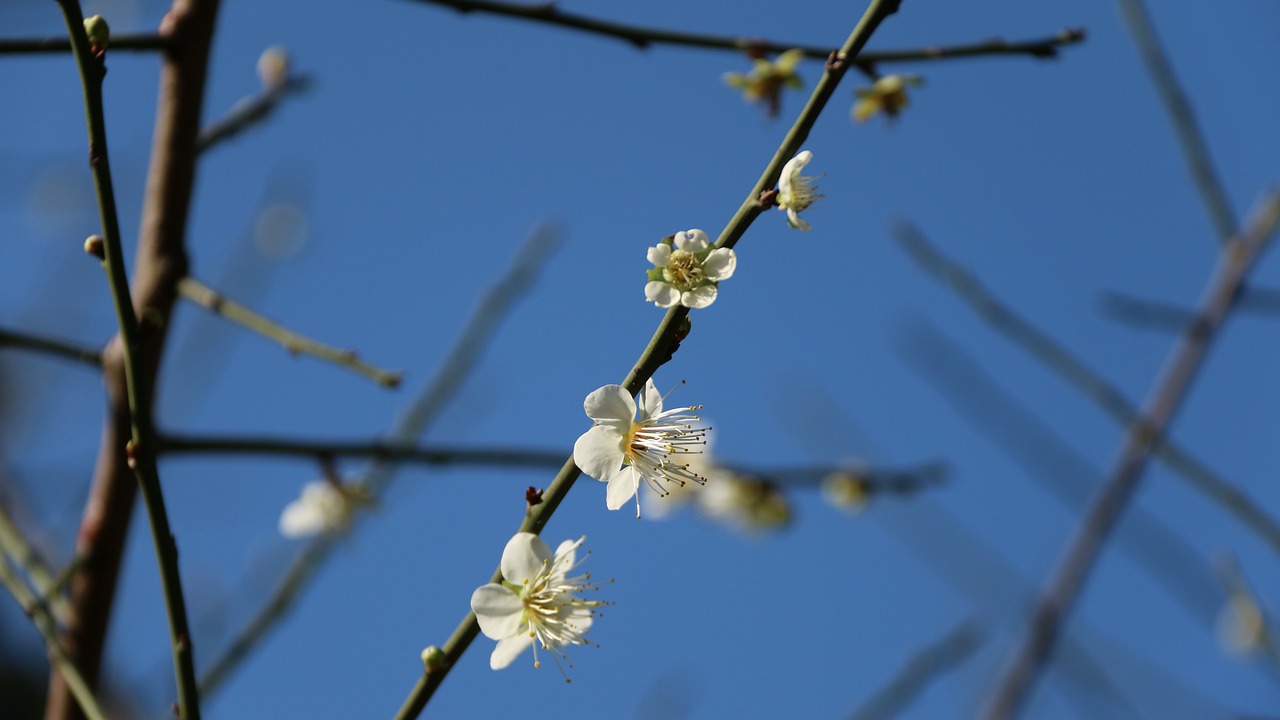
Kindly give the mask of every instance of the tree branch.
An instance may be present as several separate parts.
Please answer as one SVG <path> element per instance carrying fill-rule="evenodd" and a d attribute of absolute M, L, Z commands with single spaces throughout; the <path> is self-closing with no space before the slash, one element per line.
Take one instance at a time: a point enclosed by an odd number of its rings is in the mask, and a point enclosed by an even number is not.
<path fill-rule="evenodd" d="M 102 354 L 98 350 L 53 339 L 0 328 L 0 349 L 10 347 L 38 352 L 73 361 L 96 368 L 102 368 Z"/>
<path fill-rule="evenodd" d="M 1109 534 L 1135 491 L 1148 456 L 1165 432 L 1231 308 L 1238 291 L 1280 221 L 1280 192 L 1272 192 L 1255 211 L 1245 233 L 1228 241 L 1200 305 L 1197 321 L 1186 329 L 1154 385 L 1138 421 L 1130 425 L 1108 478 L 1080 523 L 1035 610 L 1027 634 L 1007 665 L 982 715 L 986 720 L 1003 720 L 1014 717 L 1055 644 L 1056 638 Z"/>
<path fill-rule="evenodd" d="M 49 38 L 22 38 L 0 39 L 0 55 L 11 54 L 36 54 L 67 53 L 72 51 L 72 42 L 66 37 L 53 37 Z M 122 34 L 111 36 L 110 44 L 111 50 L 148 51 L 165 51 L 170 45 L 170 39 L 158 34 Z"/>

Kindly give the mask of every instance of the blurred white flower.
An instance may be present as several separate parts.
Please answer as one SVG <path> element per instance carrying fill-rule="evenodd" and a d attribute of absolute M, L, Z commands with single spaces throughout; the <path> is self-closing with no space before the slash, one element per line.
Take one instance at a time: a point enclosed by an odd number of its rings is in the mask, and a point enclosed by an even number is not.
<path fill-rule="evenodd" d="M 279 530 L 285 537 L 299 538 L 322 534 L 332 534 L 346 531 L 349 527 L 356 508 L 362 505 L 367 505 L 370 501 L 353 488 L 346 488 L 325 480 L 318 480 L 307 484 L 303 489 L 301 496 L 286 506 L 279 520 Z"/>
<path fill-rule="evenodd" d="M 287 82 L 289 71 L 289 57 L 287 52 L 284 48 L 277 46 L 267 47 L 257 61 L 256 70 L 265 91 L 273 91 L 283 86 Z"/>
<path fill-rule="evenodd" d="M 507 666 L 528 647 L 534 646 L 534 666 L 541 667 L 537 657 L 538 646 L 550 652 L 563 673 L 562 658 L 567 662 L 566 646 L 587 644 L 583 634 L 590 628 L 601 601 L 581 599 L 579 592 L 596 589 L 587 573 L 573 577 L 567 576 L 581 564 L 576 558 L 576 552 L 585 539 L 563 541 L 553 554 L 546 542 L 534 534 L 522 532 L 512 537 L 505 546 L 500 564 L 503 583 L 483 585 L 472 594 L 471 605 L 484 636 L 498 641 L 490 659 L 491 668 L 497 670 Z"/>
<path fill-rule="evenodd" d="M 736 267 L 736 255 L 732 249 L 726 248 L 711 249 L 707 234 L 698 228 L 677 233 L 670 239 L 648 249 L 647 258 L 655 267 L 649 271 L 645 292 L 646 298 L 660 307 L 667 308 L 680 304 L 690 308 L 704 308 L 716 300 L 718 282 L 732 277 Z"/>
<path fill-rule="evenodd" d="M 864 122 L 878 113 L 883 113 L 888 119 L 896 118 L 910 103 L 905 87 L 923 85 L 923 80 L 920 76 L 891 74 L 878 78 L 870 88 L 859 88 L 854 91 L 857 98 L 852 110 L 852 118 L 858 122 Z"/>
<path fill-rule="evenodd" d="M 778 208 L 787 212 L 788 223 L 791 227 L 801 230 L 808 230 L 812 227 L 797 215 L 808 208 L 820 196 L 816 194 L 816 187 L 812 177 L 802 175 L 801 171 L 812 160 L 812 153 L 806 150 L 799 153 L 785 164 L 780 175 L 778 192 L 776 200 Z"/>
<path fill-rule="evenodd" d="M 663 398 L 649 379 L 640 395 L 639 416 L 636 420 L 637 403 L 621 385 L 606 385 L 589 394 L 584 402 L 584 409 L 595 425 L 575 441 L 574 460 L 585 474 L 607 483 L 606 503 L 609 510 L 616 510 L 635 495 L 637 514 L 640 518 L 638 490 L 642 480 L 661 495 L 669 492 L 665 484 L 682 485 L 687 482 L 704 483 L 704 479 L 693 471 L 683 456 L 701 452 L 708 428 L 697 425 L 702 420 L 693 413 L 701 406 L 689 406 L 663 411 Z"/>
<path fill-rule="evenodd" d="M 745 99 L 750 102 L 758 102 L 764 105 L 770 117 L 776 116 L 780 109 L 781 93 L 784 87 L 801 88 L 804 84 L 794 70 L 805 55 L 802 49 L 792 49 L 781 53 L 772 62 L 760 57 L 754 58 L 752 70 L 745 74 L 729 72 L 722 76 L 725 83 L 729 86 L 742 89 Z"/>
<path fill-rule="evenodd" d="M 1265 648 L 1266 622 L 1260 607 L 1247 593 L 1231 592 L 1218 616 L 1216 626 L 1219 642 L 1229 653 L 1239 656 L 1249 656 Z"/>

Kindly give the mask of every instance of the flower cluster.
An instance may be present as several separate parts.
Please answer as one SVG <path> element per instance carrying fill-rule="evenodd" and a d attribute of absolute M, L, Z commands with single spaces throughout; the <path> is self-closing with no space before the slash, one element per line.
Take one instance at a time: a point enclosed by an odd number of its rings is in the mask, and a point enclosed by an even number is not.
<path fill-rule="evenodd" d="M 855 90 L 857 100 L 852 109 L 852 118 L 858 122 L 864 122 L 878 113 L 883 113 L 889 118 L 895 118 L 909 103 L 905 87 L 923 85 L 923 80 L 920 76 L 891 74 L 878 78 L 870 88 L 859 88 Z"/>
<path fill-rule="evenodd" d="M 637 517 L 640 517 L 639 488 L 642 482 L 660 494 L 668 494 L 667 484 L 681 486 L 689 482 L 703 484 L 706 480 L 693 470 L 687 459 L 692 454 L 701 452 L 708 428 L 700 426 L 701 419 L 694 414 L 701 406 L 686 406 L 663 411 L 663 398 L 649 379 L 639 397 L 639 418 L 636 417 L 637 403 L 621 385 L 606 385 L 589 394 L 584 402 L 585 413 L 596 423 L 574 443 L 574 461 L 584 473 L 606 483 L 606 505 L 611 510 L 617 510 L 632 497 L 636 498 Z"/>
<path fill-rule="evenodd" d="M 490 658 L 490 667 L 495 670 L 505 668 L 528 647 L 534 647 L 534 665 L 539 668 L 538 649 L 549 651 L 563 674 L 562 658 L 567 664 L 566 646 L 586 644 L 585 636 L 602 602 L 580 598 L 581 591 L 597 589 L 587 573 L 569 577 L 581 564 L 575 555 L 585 538 L 564 541 L 553 553 L 547 543 L 535 534 L 521 532 L 512 537 L 505 546 L 500 563 L 503 582 L 486 584 L 475 590 L 470 603 L 481 630 L 486 636 L 498 642 Z"/>
<path fill-rule="evenodd" d="M 717 283 L 732 276 L 736 267 L 736 255 L 732 249 L 724 248 L 712 249 L 707 234 L 699 228 L 681 232 L 648 249 L 647 259 L 655 266 L 649 272 L 645 292 L 646 298 L 660 307 L 668 308 L 678 304 L 691 308 L 705 308 L 715 301 L 718 293 Z"/>
<path fill-rule="evenodd" d="M 795 71 L 795 67 L 803 57 L 804 53 L 799 48 L 781 52 L 773 63 L 763 58 L 755 58 L 753 68 L 747 73 L 725 73 L 722 78 L 727 85 L 741 89 L 747 102 L 763 103 L 770 118 L 777 115 L 781 107 L 780 97 L 783 87 L 798 88 L 803 87 L 803 83 Z"/>

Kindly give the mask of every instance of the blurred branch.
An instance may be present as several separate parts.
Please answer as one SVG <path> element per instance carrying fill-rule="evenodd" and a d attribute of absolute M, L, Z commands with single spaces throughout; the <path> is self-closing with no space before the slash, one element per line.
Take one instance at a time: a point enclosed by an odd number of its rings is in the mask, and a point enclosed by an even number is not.
<path fill-rule="evenodd" d="M 31 54 L 64 53 L 73 51 L 71 41 L 64 36 L 48 38 L 20 38 L 0 39 L 0 55 L 11 54 Z M 170 45 L 170 39 L 161 35 L 146 33 L 121 34 L 112 34 L 110 41 L 110 50 L 151 51 L 167 50 Z"/>
<path fill-rule="evenodd" d="M 1113 291 L 1104 291 L 1101 300 L 1103 312 L 1116 320 L 1140 327 L 1175 332 L 1183 330 L 1194 318 L 1194 313 L 1191 309 L 1170 303 L 1139 298 L 1130 294 Z M 1241 313 L 1249 312 L 1280 317 L 1280 290 L 1247 286 L 1241 288 L 1234 310 Z"/>
<path fill-rule="evenodd" d="M 977 623 L 968 619 L 953 629 L 944 637 L 927 646 L 908 660 L 889 684 L 879 690 L 852 715 L 852 720 L 888 720 L 897 715 L 921 694 L 933 680 L 963 663 L 982 643 L 982 633 Z"/>
<path fill-rule="evenodd" d="M 206 126 L 200 133 L 197 139 L 197 153 L 203 153 L 219 142 L 229 139 L 255 124 L 266 120 L 287 96 L 305 92 L 310 86 L 310 78 L 303 76 L 290 76 L 279 84 L 253 96 L 246 97 L 236 103 L 226 116 Z"/>
<path fill-rule="evenodd" d="M 908 223 L 899 223 L 894 232 L 895 238 L 919 266 L 944 283 L 995 329 L 1006 336 L 1097 404 L 1114 419 L 1127 426 L 1136 423 L 1140 417 L 1138 408 L 1100 374 L 998 299 L 968 270 L 945 256 L 925 238 L 918 228 Z M 1224 509 L 1280 553 L 1280 525 L 1242 491 L 1167 436 L 1157 438 L 1153 453 L 1163 464 L 1201 493 Z"/>
<path fill-rule="evenodd" d="M 77 540 L 77 555 L 89 560 L 72 578 L 66 648 L 91 687 L 96 684 L 134 499 L 140 487 L 148 516 L 168 619 L 180 719 L 197 720 L 200 714 L 195 678 L 192 643 L 178 567 L 176 540 L 169 525 L 155 461 L 152 398 L 177 281 L 186 271 L 185 233 L 195 170 L 195 140 L 201 112 L 209 51 L 218 0 L 176 0 L 158 29 L 170 51 L 162 54 L 152 155 L 134 259 L 137 264 L 131 294 L 110 171 L 102 99 L 106 47 L 90 45 L 78 0 L 59 0 L 81 76 L 88 132 L 90 165 L 96 188 L 102 228 L 104 261 L 120 331 L 104 351 L 103 373 L 109 404 L 92 485 Z M 71 689 L 59 673 L 51 674 L 45 718 L 73 718 L 79 715 Z"/>
<path fill-rule="evenodd" d="M 1102 472 L 1064 442 L 1052 429 L 983 370 L 979 362 L 923 321 L 905 333 L 901 340 L 906 361 L 933 383 L 965 418 L 1015 460 L 1030 478 L 1037 481 L 1074 516 L 1082 512 Z M 1221 603 L 1210 567 L 1180 533 L 1141 507 L 1131 509 L 1123 526 L 1117 530 L 1119 549 L 1149 573 L 1153 579 L 1195 619 L 1206 627 L 1211 626 Z"/>
<path fill-rule="evenodd" d="M 55 576 L 9 515 L 6 507 L 0 506 L 0 554 L 8 555 L 17 566 L 26 573 L 41 596 L 37 600 L 43 604 L 47 603 L 54 619 L 59 624 L 64 624 L 69 613 L 67 602 L 59 592 L 66 578 Z"/>
<path fill-rule="evenodd" d="M 335 364 L 365 376 L 385 387 L 397 387 L 401 381 L 402 373 L 382 369 L 363 362 L 354 350 L 343 350 L 321 343 L 289 330 L 225 296 L 192 277 L 187 275 L 178 282 L 178 292 L 184 298 L 281 345 L 290 353 L 309 355 Z"/>
<path fill-rule="evenodd" d="M 0 580 L 9 590 L 24 612 L 32 621 L 43 639 L 49 655 L 49 659 L 57 674 L 62 677 L 79 708 L 91 720 L 106 720 L 107 716 L 101 708 L 90 686 L 66 651 L 59 638 L 57 626 L 48 606 L 34 595 L 21 579 L 13 570 L 5 553 L 0 552 Z"/>
<path fill-rule="evenodd" d="M 1142 0 L 1116 0 L 1132 39 L 1147 69 L 1157 93 L 1164 104 L 1196 187 L 1205 205 L 1220 242 L 1227 244 L 1237 233 L 1236 217 L 1216 172 L 1206 143 L 1200 130 L 1190 103 L 1182 89 L 1157 35 L 1151 19 Z"/>
<path fill-rule="evenodd" d="M 7 347 L 18 348 L 51 355 L 71 360 L 94 367 L 101 368 L 102 364 L 102 355 L 98 350 L 61 341 L 0 328 L 0 349 Z"/>
<path fill-rule="evenodd" d="M 771 42 L 760 38 L 714 35 L 635 26 L 562 11 L 552 2 L 536 4 L 498 2 L 482 0 L 415 0 L 424 3 L 453 8 L 461 13 L 480 12 L 558 26 L 621 40 L 641 49 L 659 44 L 739 51 L 749 53 L 779 53 L 798 48 L 808 58 L 826 60 L 833 48 L 806 45 Z M 997 38 L 966 44 L 860 53 L 854 64 L 869 76 L 877 63 L 924 61 L 992 55 L 1022 55 L 1040 58 L 1055 58 L 1060 47 L 1081 42 L 1086 35 L 1082 29 L 1072 28 L 1044 38 L 1012 42 Z"/>
<path fill-rule="evenodd" d="M 1280 222 L 1280 191 L 1272 190 L 1255 209 L 1243 235 L 1233 237 L 1222 250 L 1218 265 L 1201 301 L 1197 320 L 1185 330 L 1156 381 L 1138 420 L 1130 425 L 1111 471 L 1090 508 L 1086 512 L 1038 603 L 1022 646 L 1015 651 L 984 712 L 988 720 L 1013 718 L 1055 643 L 1061 624 L 1071 609 L 1111 530 L 1132 497 L 1150 451 L 1164 434 L 1232 306 L 1236 294 Z"/>
<path fill-rule="evenodd" d="M 830 54 L 824 66 L 825 72 L 755 184 L 716 240 L 714 248 L 733 247 L 759 215 L 766 210 L 761 195 L 774 188 L 784 164 L 796 155 L 841 80 L 874 32 L 887 17 L 897 11 L 901 0 L 870 0 L 866 10 L 840 49 Z M 436 690 L 479 632 L 475 613 L 468 611 L 447 641 L 441 647 L 436 661 L 426 668 L 395 716 L 397 720 L 417 718 Z M 676 306 L 667 311 L 642 353 L 620 384 L 630 395 L 635 396 L 661 365 L 670 360 L 689 331 L 688 308 Z M 518 531 L 539 534 L 582 473 L 571 455 L 542 494 L 542 503 L 528 507 Z M 490 582 L 501 582 L 502 574 L 500 567 L 492 573 Z"/>
<path fill-rule="evenodd" d="M 505 275 L 492 286 L 474 311 L 457 342 L 435 376 L 396 424 L 386 448 L 389 453 L 410 453 L 417 439 L 460 389 L 467 374 L 473 370 L 484 350 L 491 341 L 501 321 L 528 291 L 559 242 L 559 233 L 548 225 L 538 227 L 516 255 Z M 212 694 L 267 633 L 290 609 L 335 545 L 330 538 L 320 537 L 310 542 L 299 554 L 263 605 L 224 651 L 211 662 L 200 683 L 201 693 Z M 394 468 L 376 463 L 365 474 L 361 487 L 371 494 L 385 487 Z"/>

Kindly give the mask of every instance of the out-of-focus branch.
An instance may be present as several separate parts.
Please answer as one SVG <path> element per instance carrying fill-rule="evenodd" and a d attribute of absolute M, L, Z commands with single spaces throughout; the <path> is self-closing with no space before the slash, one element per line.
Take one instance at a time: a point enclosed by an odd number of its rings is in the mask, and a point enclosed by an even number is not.
<path fill-rule="evenodd" d="M 12 568 L 4 552 L 0 552 L 0 580 L 9 590 L 24 611 L 32 620 L 44 641 L 55 673 L 62 677 L 79 708 L 89 720 L 106 720 L 106 716 L 93 693 L 92 689 L 74 662 L 68 655 L 59 638 L 57 625 L 49 607 L 31 591 Z"/>
<path fill-rule="evenodd" d="M 97 368 L 102 367 L 102 354 L 98 350 L 53 339 L 0 328 L 0 349 L 8 347 L 32 351 L 66 359 Z"/>
<path fill-rule="evenodd" d="M 773 189 L 784 165 L 796 155 L 839 83 L 880 24 L 898 10 L 901 0 L 871 0 L 862 16 L 840 49 L 830 54 L 825 65 L 825 72 L 754 186 L 718 237 L 714 248 L 733 247 L 766 206 L 761 200 L 763 194 Z M 424 671 L 396 715 L 396 720 L 406 720 L 417 717 L 458 660 L 480 631 L 475 614 L 469 610 L 429 664 L 424 662 Z M 670 360 L 689 331 L 688 308 L 677 306 L 667 311 L 642 353 L 620 384 L 630 395 L 635 396 L 661 365 Z M 582 473 L 570 455 L 559 472 L 541 495 L 542 502 L 528 508 L 517 531 L 539 534 Z M 492 573 L 490 582 L 501 582 L 502 574 L 500 567 Z"/>
<path fill-rule="evenodd" d="M 831 52 L 832 48 L 774 42 L 763 39 L 677 31 L 630 25 L 563 11 L 552 2 L 535 4 L 499 2 L 484 0 L 415 0 L 419 2 L 452 8 L 462 13 L 480 12 L 562 27 L 582 32 L 621 40 L 642 49 L 658 44 L 759 53 L 779 53 L 798 48 L 809 58 L 825 60 Z M 1070 28 L 1048 37 L 1013 42 L 998 38 L 973 43 L 861 53 L 854 63 L 862 72 L 872 75 L 875 64 L 917 61 L 926 61 L 992 55 L 1020 55 L 1041 58 L 1055 58 L 1059 48 L 1083 41 L 1086 32 L 1078 28 Z"/>
<path fill-rule="evenodd" d="M 1222 250 L 1219 263 L 1201 301 L 1196 322 L 1187 328 L 1171 353 L 1168 364 L 1156 380 L 1138 421 L 1131 424 L 1107 479 L 1079 525 L 1036 608 L 1024 640 L 1009 661 L 982 715 L 989 720 L 1005 720 L 1014 716 L 1052 650 L 1063 621 L 1069 613 L 1108 536 L 1136 489 L 1148 455 L 1166 430 L 1201 365 L 1240 288 L 1280 221 L 1280 191 L 1273 191 L 1258 205 L 1243 234 L 1232 238 Z"/>
<path fill-rule="evenodd" d="M 1101 303 L 1104 313 L 1115 319 L 1135 326 L 1172 332 L 1182 331 L 1196 316 L 1191 309 L 1165 302 L 1140 298 L 1126 293 L 1108 291 L 1103 293 Z M 1242 288 L 1235 307 L 1236 312 L 1280 316 L 1280 290 L 1248 286 Z"/>
<path fill-rule="evenodd" d="M 389 453 L 411 453 L 418 438 L 456 394 L 493 337 L 501 321 L 528 291 L 559 241 L 559 232 L 544 224 L 538 228 L 517 254 L 506 274 L 496 282 L 481 301 L 469 320 L 460 339 L 452 349 L 436 375 L 397 423 L 387 444 Z M 226 649 L 211 662 L 200 683 L 201 693 L 212 694 L 239 664 L 291 608 L 334 546 L 332 539 L 321 537 L 310 542 L 299 554 L 263 605 Z M 386 487 L 395 468 L 388 462 L 376 462 L 362 475 L 361 490 L 372 496 Z"/>
<path fill-rule="evenodd" d="M 922 693 L 933 680 L 963 663 L 981 644 L 983 634 L 975 621 L 968 620 L 955 627 L 944 637 L 932 643 L 910 658 L 889 683 L 878 691 L 851 716 L 853 720 L 888 720 L 897 715 Z"/>
<path fill-rule="evenodd" d="M 68 37 L 54 37 L 50 38 L 20 38 L 0 39 L 0 55 L 13 54 L 33 54 L 66 53 L 72 51 L 72 45 Z M 111 50 L 150 51 L 166 50 L 169 46 L 170 39 L 157 34 L 140 33 L 129 34 L 112 34 L 110 41 Z"/>
<path fill-rule="evenodd" d="M 206 309 L 281 345 L 290 353 L 310 355 L 346 368 L 365 376 L 385 387 L 397 387 L 401 381 L 402 373 L 379 368 L 362 361 L 355 351 L 341 349 L 324 344 L 292 331 L 232 300 L 192 277 L 188 276 L 179 281 L 178 290 L 182 297 Z"/>
<path fill-rule="evenodd" d="M 965 268 L 944 255 L 912 224 L 900 223 L 894 233 L 896 239 L 921 268 L 943 282 L 988 323 L 1096 403 L 1114 419 L 1126 425 L 1132 425 L 1139 420 L 1139 410 L 1121 391 L 1067 349 L 1010 308 L 982 285 L 981 281 Z M 1152 453 L 1167 467 L 1205 496 L 1223 508 L 1280 553 L 1280 524 L 1235 485 L 1221 476 L 1168 436 L 1158 438 Z"/>
<path fill-rule="evenodd" d="M 1237 233 L 1236 216 L 1214 167 L 1207 145 L 1200 130 L 1189 100 L 1183 91 L 1157 35 L 1143 0 L 1116 0 L 1132 39 L 1147 69 L 1157 93 L 1164 104 L 1191 174 L 1193 182 L 1205 205 L 1220 242 L 1227 244 Z"/>
<path fill-rule="evenodd" d="M 254 125 L 267 119 L 287 96 L 305 92 L 310 87 L 310 78 L 302 76 L 290 76 L 277 85 L 268 89 L 257 95 L 244 98 L 235 104 L 226 116 L 206 126 L 201 132 L 197 140 L 197 151 L 203 153 L 218 143 L 227 140 Z"/>
<path fill-rule="evenodd" d="M 6 508 L 0 505 L 0 552 L 12 558 L 12 562 L 27 574 L 40 595 L 39 601 L 48 604 L 54 620 L 63 624 L 68 615 L 67 600 L 59 593 L 63 579 L 55 575 L 26 538 L 8 512 Z"/>
<path fill-rule="evenodd" d="M 153 427 L 151 423 L 152 393 L 178 281 L 188 270 L 184 242 L 195 169 L 195 140 L 199 127 L 209 49 L 218 5 L 217 0 L 176 0 L 157 32 L 165 41 L 152 154 L 135 258 L 137 263 L 131 294 L 112 190 L 102 109 L 101 85 L 106 49 L 90 47 L 77 0 L 59 0 L 82 76 L 89 129 L 90 157 L 102 219 L 104 257 L 120 330 L 103 354 L 103 373 L 109 404 L 97 463 L 77 542 L 77 555 L 88 560 L 72 578 L 65 646 L 91 687 L 96 685 L 122 556 L 137 488 L 141 487 L 149 518 L 169 623 L 180 718 L 199 718 L 192 645 L 179 578 L 176 543 L 169 527 L 155 463 Z M 46 720 L 78 718 L 79 714 L 71 689 L 59 673 L 51 674 Z"/>

